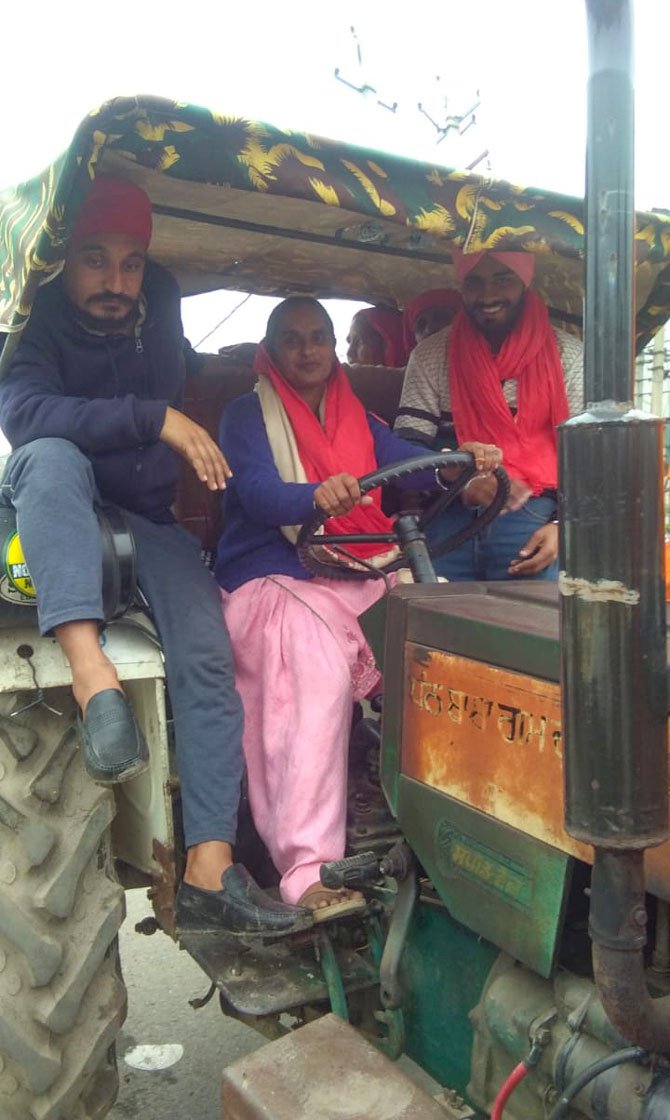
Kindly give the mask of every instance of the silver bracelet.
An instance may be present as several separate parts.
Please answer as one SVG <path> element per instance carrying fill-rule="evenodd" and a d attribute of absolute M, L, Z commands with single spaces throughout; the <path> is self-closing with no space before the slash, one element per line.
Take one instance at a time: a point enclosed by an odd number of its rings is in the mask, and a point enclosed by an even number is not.
<path fill-rule="evenodd" d="M 436 467 L 434 472 L 435 478 L 436 483 L 439 488 L 446 492 L 451 490 L 451 483 L 445 483 L 439 474 L 440 468 Z"/>

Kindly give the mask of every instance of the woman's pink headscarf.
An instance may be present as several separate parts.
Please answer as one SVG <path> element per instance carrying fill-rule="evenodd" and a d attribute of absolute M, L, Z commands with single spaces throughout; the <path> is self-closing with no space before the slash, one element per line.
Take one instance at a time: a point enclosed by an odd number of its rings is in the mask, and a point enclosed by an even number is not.
<path fill-rule="evenodd" d="M 402 314 L 398 310 L 381 307 L 362 308 L 357 314 L 364 318 L 371 327 L 381 336 L 384 346 L 383 364 L 388 367 L 401 367 L 407 365 L 408 353 L 404 339 Z"/>

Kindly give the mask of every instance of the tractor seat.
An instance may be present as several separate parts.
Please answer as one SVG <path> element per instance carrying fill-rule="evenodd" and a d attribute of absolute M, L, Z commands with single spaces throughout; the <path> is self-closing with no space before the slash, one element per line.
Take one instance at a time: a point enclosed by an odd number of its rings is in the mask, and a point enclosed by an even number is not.
<path fill-rule="evenodd" d="M 222 1080 L 223 1118 L 230 1120 L 383 1120 L 445 1120 L 445 1112 L 435 1100 L 411 1081 L 401 1070 L 347 1023 L 332 1013 L 264 1046 L 226 1068 Z"/>

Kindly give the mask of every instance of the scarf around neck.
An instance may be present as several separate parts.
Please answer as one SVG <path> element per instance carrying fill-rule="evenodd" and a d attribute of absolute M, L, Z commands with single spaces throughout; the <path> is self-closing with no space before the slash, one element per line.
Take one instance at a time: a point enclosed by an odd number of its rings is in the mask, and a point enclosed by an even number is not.
<path fill-rule="evenodd" d="M 377 469 L 373 438 L 363 406 L 354 393 L 340 363 L 336 359 L 321 402 L 319 418 L 279 372 L 263 342 L 258 349 L 253 369 L 260 375 L 256 388 L 271 449 L 278 472 L 284 482 L 321 483 L 330 476 L 345 472 L 359 477 Z M 323 530 L 330 535 L 366 532 L 384 533 L 393 531 L 393 523 L 381 510 L 381 492 L 377 490 L 370 494 L 373 505 L 355 507 L 346 515 L 326 520 Z M 347 550 L 364 559 L 383 556 L 384 562 L 390 560 L 388 544 L 349 545 Z M 292 544 L 296 544 L 298 526 L 281 526 L 282 532 Z"/>
<path fill-rule="evenodd" d="M 528 484 L 534 496 L 557 486 L 557 425 L 569 417 L 569 411 L 561 359 L 555 335 L 551 327 L 546 306 L 535 292 L 527 291 L 522 314 L 496 355 L 492 353 L 485 336 L 462 309 L 455 317 L 447 344 L 451 405 L 458 443 L 476 440 L 497 444 L 503 451 L 503 465 L 510 476 Z M 517 380 L 517 411 L 514 417 L 503 393 L 503 381 Z"/>

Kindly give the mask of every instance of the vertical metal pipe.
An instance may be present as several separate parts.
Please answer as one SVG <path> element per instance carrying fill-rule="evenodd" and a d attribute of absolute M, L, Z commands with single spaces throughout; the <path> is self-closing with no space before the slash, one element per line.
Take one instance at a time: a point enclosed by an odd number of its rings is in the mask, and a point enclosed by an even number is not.
<path fill-rule="evenodd" d="M 629 407 L 633 373 L 633 109 L 631 0 L 587 0 L 590 69 L 587 156 L 587 242 L 585 332 L 585 387 L 588 411 L 564 424 L 559 433 L 559 485 L 561 512 L 560 575 L 559 579 L 565 748 L 566 830 L 589 843 L 620 849 L 660 844 L 667 834 L 667 686 L 663 568 L 662 423 Z"/>
<path fill-rule="evenodd" d="M 661 843 L 666 837 L 668 807 L 667 746 L 667 686 L 663 565 L 662 560 L 663 512 L 659 473 L 663 429 L 661 421 L 612 402 L 594 408 L 564 424 L 559 444 L 562 532 L 559 585 L 560 601 L 566 831 L 588 843 L 616 848 L 636 848 Z"/>
<path fill-rule="evenodd" d="M 585 399 L 587 403 L 605 400 L 633 401 L 634 311 L 633 288 L 634 238 L 634 96 L 632 74 L 632 5 L 629 0 L 586 0 L 589 49 L 586 178 L 586 296 L 584 321 L 585 375 Z"/>
<path fill-rule="evenodd" d="M 587 411 L 563 425 L 559 433 L 559 486 L 561 513 L 559 585 L 567 832 L 595 845 L 590 924 L 596 984 L 611 1022 L 632 1041 L 657 1052 L 670 1053 L 670 999 L 651 1001 L 645 985 L 643 952 L 647 917 L 644 905 L 643 848 L 667 839 L 668 797 L 667 722 L 668 710 L 663 566 L 662 421 L 631 409 L 633 369 L 633 157 L 632 0 L 587 0 L 590 58 L 587 158 L 587 248 L 585 328 L 585 389 Z"/>

